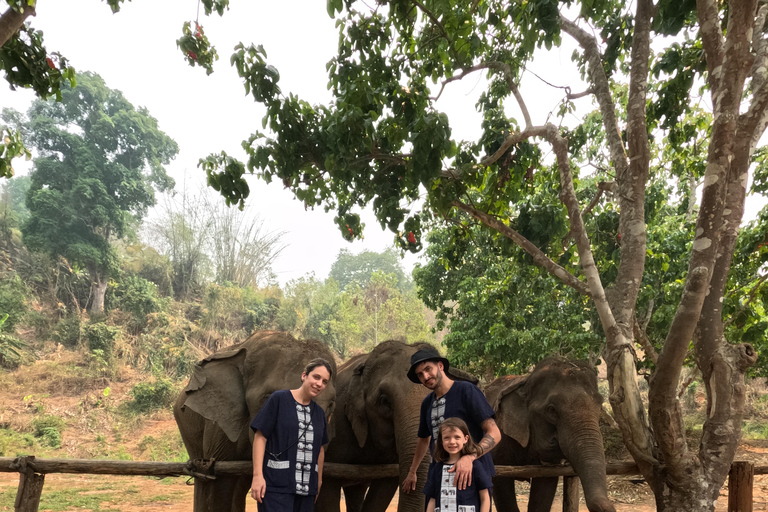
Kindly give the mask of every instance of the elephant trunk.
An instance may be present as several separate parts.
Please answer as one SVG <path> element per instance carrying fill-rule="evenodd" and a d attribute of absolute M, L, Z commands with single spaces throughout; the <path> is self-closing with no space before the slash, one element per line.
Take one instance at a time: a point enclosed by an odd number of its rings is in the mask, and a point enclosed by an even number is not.
<path fill-rule="evenodd" d="M 412 411 L 418 411 L 420 407 L 406 406 L 395 411 L 395 420 L 396 430 L 395 435 L 397 447 L 399 466 L 399 491 L 398 512 L 423 512 L 425 507 L 425 499 L 422 490 L 425 486 L 430 459 L 429 453 L 424 457 L 417 471 L 417 482 L 415 491 L 405 494 L 402 489 L 402 483 L 408 475 L 413 459 L 418 436 L 419 416 Z M 414 393 L 413 401 L 420 403 L 423 396 Z"/>
<path fill-rule="evenodd" d="M 558 428 L 561 449 L 580 479 L 584 493 L 587 507 L 590 512 L 615 512 L 615 508 L 607 497 L 606 466 L 603 439 L 597 421 L 591 422 L 588 426 L 582 422 L 569 422 L 565 420 L 563 426 Z"/>

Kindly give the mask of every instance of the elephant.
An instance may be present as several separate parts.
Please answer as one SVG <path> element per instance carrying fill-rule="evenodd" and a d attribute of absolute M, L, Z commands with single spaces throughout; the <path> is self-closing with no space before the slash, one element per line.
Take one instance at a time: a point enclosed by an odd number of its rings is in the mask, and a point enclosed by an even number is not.
<path fill-rule="evenodd" d="M 340 367 L 336 383 L 336 413 L 331 421 L 335 434 L 326 451 L 326 462 L 373 465 L 399 464 L 399 477 L 385 478 L 372 481 L 341 480 L 325 476 L 316 507 L 319 512 L 339 512 L 340 487 L 344 486 L 347 512 L 384 512 L 408 473 L 416 445 L 421 403 L 430 391 L 423 386 L 414 384 L 407 377 L 411 355 L 418 350 L 430 346 L 425 343 L 407 344 L 397 341 L 384 341 L 369 353 L 355 356 Z M 406 494 L 399 490 L 398 512 L 423 512 L 425 504 L 421 489 L 425 483 L 429 459 L 427 455 L 419 468 L 417 491 Z M 473 380 L 469 375 L 451 368 L 449 373 L 453 379 Z"/>
<path fill-rule="evenodd" d="M 559 357 L 551 357 L 540 361 L 529 375 L 500 377 L 485 388 L 486 397 L 496 412 L 496 421 L 502 433 L 502 441 L 492 450 L 494 465 L 520 465 L 557 464 L 567 459 L 581 480 L 588 509 L 595 512 L 616 512 L 607 496 L 606 469 L 603 439 L 598 425 L 602 407 L 602 399 L 597 387 L 597 373 L 587 361 L 572 361 Z M 528 512 L 550 512 L 559 478 L 532 478 Z M 496 476 L 494 480 L 493 498 L 499 512 L 518 512 L 513 478 Z"/>
<path fill-rule="evenodd" d="M 311 359 L 321 357 L 329 361 L 334 371 L 331 380 L 317 401 L 328 417 L 332 414 L 335 400 L 335 382 L 336 366 L 332 355 L 324 343 L 313 340 L 297 340 L 288 333 L 273 331 L 262 331 L 254 334 L 243 342 L 223 349 L 200 361 L 195 367 L 187 385 L 180 394 L 174 406 L 174 415 L 190 459 L 251 460 L 253 434 L 249 426 L 258 411 L 275 390 L 299 388 L 303 369 Z M 219 475 L 214 482 L 196 477 L 194 495 L 194 512 L 224 511 L 241 512 L 245 511 L 245 501 L 252 482 L 251 476 L 235 476 L 227 477 Z"/>

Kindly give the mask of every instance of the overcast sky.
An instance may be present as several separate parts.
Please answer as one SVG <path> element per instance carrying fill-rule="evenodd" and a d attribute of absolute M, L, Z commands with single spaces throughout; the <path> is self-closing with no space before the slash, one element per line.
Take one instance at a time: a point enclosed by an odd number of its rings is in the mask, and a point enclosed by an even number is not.
<path fill-rule="evenodd" d="M 220 150 L 242 159 L 241 141 L 260 128 L 265 109 L 244 94 L 243 84 L 228 61 L 237 42 L 262 44 L 268 53 L 268 62 L 279 70 L 282 93 L 293 93 L 313 104 L 329 102 L 325 64 L 335 55 L 338 34 L 322 0 L 232 0 L 230 10 L 222 17 L 200 15 L 200 23 L 220 55 L 209 77 L 201 67 L 188 67 L 175 43 L 184 21 L 194 21 L 199 4 L 194 0 L 135 0 L 124 3 L 120 13 L 113 15 L 107 4 L 99 0 L 40 1 L 32 26 L 43 31 L 48 51 L 61 51 L 78 71 L 90 70 L 100 74 L 111 88 L 121 90 L 133 106 L 145 106 L 158 121 L 160 128 L 179 143 L 180 152 L 167 169 L 180 189 L 182 184 L 192 189 L 205 187 L 205 173 L 197 168 L 198 159 Z M 382 230 L 370 212 L 361 212 L 366 226 L 363 241 L 345 242 L 333 222 L 333 212 L 308 211 L 279 183 L 266 184 L 251 175 L 248 179 L 251 190 L 247 203 L 260 216 L 269 231 L 285 231 L 286 248 L 273 267 L 281 284 L 310 272 L 324 280 L 340 249 L 382 251 L 391 246 L 394 234 Z M 449 85 L 436 106 L 448 114 L 455 137 L 476 140 L 481 118 L 474 107 L 476 97 L 483 90 L 481 72 Z M 580 90 L 570 58 L 573 48 L 539 56 L 529 68 L 548 81 Z M 536 124 L 542 124 L 564 94 L 527 73 L 521 89 Z M 29 91 L 11 91 L 0 82 L 0 106 L 25 111 L 33 97 Z M 409 272 L 417 258 L 409 254 L 403 262 Z M 591 109 L 590 99 L 582 99 L 578 106 Z M 24 167 L 18 159 L 14 165 L 24 174 Z"/>

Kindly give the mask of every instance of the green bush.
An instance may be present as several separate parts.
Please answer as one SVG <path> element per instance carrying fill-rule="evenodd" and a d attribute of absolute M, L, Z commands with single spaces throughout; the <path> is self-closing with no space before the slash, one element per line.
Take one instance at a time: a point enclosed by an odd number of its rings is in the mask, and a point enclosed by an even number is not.
<path fill-rule="evenodd" d="M 173 402 L 176 392 L 173 384 L 169 379 L 159 378 L 152 382 L 140 382 L 132 388 L 131 393 L 134 398 L 134 406 L 138 411 L 146 412 L 155 409 L 169 407 Z"/>
<path fill-rule="evenodd" d="M 46 445 L 53 448 L 60 448 L 62 439 L 60 431 L 53 427 L 48 427 L 43 429 L 39 438 L 42 444 Z"/>
<path fill-rule="evenodd" d="M 119 330 L 117 328 L 108 326 L 103 323 L 87 325 L 83 330 L 83 335 L 87 341 L 90 352 L 100 355 L 106 361 L 111 361 L 113 357 L 114 346 Z"/>
<path fill-rule="evenodd" d="M 80 342 L 82 335 L 81 320 L 78 314 L 73 314 L 60 321 L 56 327 L 54 334 L 54 339 L 65 347 L 72 348 L 76 347 Z"/>
<path fill-rule="evenodd" d="M 0 331 L 5 332 L 12 332 L 15 326 L 22 318 L 26 311 L 26 304 L 28 289 L 15 272 L 11 272 L 10 274 L 0 275 L 0 318 L 8 314 L 7 320 L 0 327 Z"/>
<path fill-rule="evenodd" d="M 134 275 L 125 277 L 120 281 L 115 292 L 116 304 L 122 311 L 129 312 L 134 317 L 135 325 L 139 330 L 144 328 L 147 324 L 147 315 L 161 310 L 164 305 L 164 301 L 158 296 L 157 286 L 153 283 L 143 278 Z"/>
<path fill-rule="evenodd" d="M 42 444 L 49 446 L 53 448 L 57 448 L 61 446 L 61 432 L 66 426 L 63 419 L 54 415 L 45 415 L 33 420 L 32 424 L 34 431 L 34 436 L 40 440 Z"/>
<path fill-rule="evenodd" d="M 7 333 L 0 332 L 0 367 L 7 369 L 14 369 L 18 367 L 21 362 L 20 350 L 26 345 L 21 340 Z M 0 325 L 2 325 L 2 319 L 0 319 Z"/>

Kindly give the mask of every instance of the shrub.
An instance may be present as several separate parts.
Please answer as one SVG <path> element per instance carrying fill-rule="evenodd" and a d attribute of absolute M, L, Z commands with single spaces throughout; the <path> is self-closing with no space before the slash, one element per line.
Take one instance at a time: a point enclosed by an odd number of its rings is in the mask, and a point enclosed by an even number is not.
<path fill-rule="evenodd" d="M 63 419 L 54 415 L 45 415 L 33 420 L 32 424 L 34 431 L 34 436 L 39 439 L 43 444 L 55 448 L 61 447 L 61 432 L 66 426 Z"/>
<path fill-rule="evenodd" d="M 147 325 L 147 315 L 159 311 L 163 306 L 163 302 L 158 295 L 157 286 L 153 283 L 147 280 L 137 276 L 127 276 L 121 280 L 115 291 L 116 305 L 122 310 L 131 313 L 134 318 L 134 326 L 141 330 Z"/>
<path fill-rule="evenodd" d="M 134 386 L 131 392 L 134 398 L 134 406 L 138 411 L 147 412 L 153 409 L 164 408 L 168 407 L 172 404 L 176 391 L 172 382 L 168 379 L 163 378 L 159 378 L 152 382 L 141 382 Z"/>
<path fill-rule="evenodd" d="M 108 326 L 103 323 L 87 325 L 83 330 L 84 336 L 87 340 L 89 351 L 99 355 L 107 361 L 111 361 L 113 357 L 113 350 L 116 338 L 119 331 L 117 328 Z"/>
<path fill-rule="evenodd" d="M 21 357 L 19 352 L 25 345 L 21 340 L 7 333 L 0 332 L 0 367 L 11 369 L 18 367 L 21 361 Z M 0 325 L 1 327 L 4 319 L 0 318 Z"/>
<path fill-rule="evenodd" d="M 59 322 L 55 330 L 54 337 L 55 340 L 66 347 L 73 348 L 79 344 L 82 336 L 81 320 L 78 314 L 72 314 Z"/>
<path fill-rule="evenodd" d="M 5 332 L 12 332 L 15 326 L 22 318 L 26 312 L 26 308 L 25 304 L 27 296 L 28 290 L 26 286 L 15 272 L 11 272 L 10 275 L 0 275 L 0 318 L 7 314 L 7 319 L 0 327 L 0 331 Z"/>

